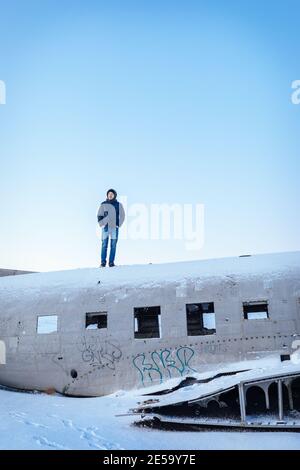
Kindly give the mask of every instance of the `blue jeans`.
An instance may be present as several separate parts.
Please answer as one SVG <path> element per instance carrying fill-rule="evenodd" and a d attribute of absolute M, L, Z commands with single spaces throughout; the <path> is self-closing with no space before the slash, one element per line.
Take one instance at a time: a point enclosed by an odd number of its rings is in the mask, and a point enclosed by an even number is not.
<path fill-rule="evenodd" d="M 102 243 L 101 260 L 101 264 L 106 264 L 107 253 L 109 237 L 110 237 L 111 241 L 110 245 L 110 249 L 109 264 L 113 264 L 115 259 L 116 251 L 116 244 L 117 246 L 119 228 L 118 227 L 112 228 L 107 226 L 102 229 Z"/>

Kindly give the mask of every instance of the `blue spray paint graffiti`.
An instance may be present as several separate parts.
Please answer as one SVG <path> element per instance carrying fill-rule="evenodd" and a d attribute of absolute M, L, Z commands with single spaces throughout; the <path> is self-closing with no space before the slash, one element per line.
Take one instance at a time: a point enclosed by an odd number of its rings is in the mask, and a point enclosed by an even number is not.
<path fill-rule="evenodd" d="M 192 372 L 198 372 L 190 366 L 190 362 L 195 353 L 193 349 L 185 346 L 174 350 L 169 349 L 165 349 L 159 352 L 155 351 L 149 353 L 147 358 L 145 353 L 137 354 L 133 359 L 133 365 L 139 372 L 143 385 L 147 385 L 159 381 L 160 383 L 165 379 L 178 376 L 182 376 Z"/>

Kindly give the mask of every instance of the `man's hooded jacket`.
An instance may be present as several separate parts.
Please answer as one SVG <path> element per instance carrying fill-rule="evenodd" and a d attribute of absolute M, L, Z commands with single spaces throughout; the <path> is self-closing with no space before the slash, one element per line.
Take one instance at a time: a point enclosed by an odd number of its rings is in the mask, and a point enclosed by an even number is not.
<path fill-rule="evenodd" d="M 121 227 L 125 219 L 125 212 L 123 206 L 117 199 L 117 193 L 114 189 L 107 190 L 107 195 L 109 192 L 113 192 L 115 197 L 111 200 L 107 199 L 101 203 L 100 207 L 98 211 L 97 217 L 100 227 L 109 228 Z"/>

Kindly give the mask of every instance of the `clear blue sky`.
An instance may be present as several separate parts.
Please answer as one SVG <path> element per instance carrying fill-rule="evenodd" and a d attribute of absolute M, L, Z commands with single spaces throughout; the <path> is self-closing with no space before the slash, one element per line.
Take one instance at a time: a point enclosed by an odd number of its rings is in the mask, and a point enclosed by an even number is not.
<path fill-rule="evenodd" d="M 291 103 L 291 82 L 300 78 L 299 46 L 300 42 L 300 4 L 298 0 L 156 1 L 28 0 L 0 0 L 0 79 L 5 81 L 7 89 L 7 104 L 0 107 L 0 219 L 0 267 L 42 270 L 61 269 L 99 265 L 100 244 L 96 234 L 96 211 L 108 188 L 113 187 L 131 203 L 203 203 L 205 207 L 205 244 L 200 251 L 187 251 L 183 242 L 121 240 L 116 262 L 120 264 L 183 260 L 300 249 L 300 222 L 299 211 L 300 189 L 300 107 Z"/>

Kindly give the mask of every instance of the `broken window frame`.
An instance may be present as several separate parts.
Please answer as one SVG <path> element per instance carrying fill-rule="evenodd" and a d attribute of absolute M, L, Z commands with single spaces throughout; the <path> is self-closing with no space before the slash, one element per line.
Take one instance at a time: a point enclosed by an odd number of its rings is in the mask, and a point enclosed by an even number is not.
<path fill-rule="evenodd" d="M 243 302 L 243 312 L 244 320 L 254 321 L 255 320 L 266 320 L 270 318 L 269 315 L 269 304 L 267 300 L 261 300 L 257 301 L 253 301 Z M 260 317 L 258 316 L 252 316 L 252 318 L 251 319 L 251 314 L 263 314 L 265 315 Z M 249 316 L 250 313 L 250 318 Z"/>
<path fill-rule="evenodd" d="M 99 312 L 86 312 L 85 317 L 85 330 L 88 331 L 92 331 L 107 330 L 108 326 L 108 318 L 107 311 L 103 311 Z M 91 318 L 95 318 L 99 317 L 99 319 L 93 322 L 88 322 L 89 317 Z M 97 328 L 89 328 L 90 325 L 95 325 L 98 324 Z M 101 323 L 104 319 L 104 323 L 102 326 Z"/>
<path fill-rule="evenodd" d="M 161 338 L 161 306 L 145 306 L 143 307 L 134 307 L 134 339 L 144 339 Z M 152 325 L 145 325 L 147 317 L 150 323 L 152 319 Z"/>
<path fill-rule="evenodd" d="M 214 302 L 195 302 L 186 304 L 186 318 L 187 336 L 203 336 L 212 335 L 216 334 L 216 317 L 214 307 Z M 212 315 L 213 321 L 213 328 L 207 328 L 205 325 L 205 315 Z M 194 312 L 191 311 L 193 306 L 197 307 Z"/>

